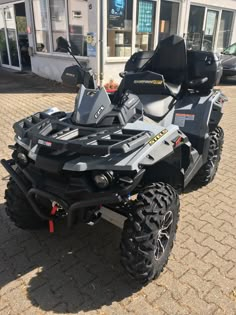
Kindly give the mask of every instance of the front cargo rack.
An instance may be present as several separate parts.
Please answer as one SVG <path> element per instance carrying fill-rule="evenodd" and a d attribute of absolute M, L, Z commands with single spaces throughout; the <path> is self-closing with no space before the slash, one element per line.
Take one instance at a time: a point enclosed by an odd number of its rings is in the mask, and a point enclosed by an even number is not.
<path fill-rule="evenodd" d="M 21 120 L 13 125 L 17 137 L 31 144 L 31 146 L 38 144 L 40 146 L 46 147 L 50 150 L 55 151 L 59 150 L 78 153 L 82 155 L 94 155 L 103 156 L 114 153 L 128 153 L 144 145 L 154 133 L 147 131 L 121 128 L 120 126 L 105 128 L 97 128 L 74 125 L 69 118 L 62 121 L 55 116 L 51 116 L 45 113 L 38 113 Z"/>

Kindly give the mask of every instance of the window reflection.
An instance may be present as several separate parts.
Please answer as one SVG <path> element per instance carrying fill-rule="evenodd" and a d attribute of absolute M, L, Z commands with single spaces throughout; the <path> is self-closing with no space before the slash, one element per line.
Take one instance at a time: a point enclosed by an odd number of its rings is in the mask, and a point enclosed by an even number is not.
<path fill-rule="evenodd" d="M 35 28 L 36 46 L 36 50 L 40 52 L 49 52 L 49 43 L 48 24 L 48 20 L 47 11 L 46 0 L 33 0 L 33 8 L 34 18 Z"/>
<path fill-rule="evenodd" d="M 17 43 L 16 32 L 15 19 L 14 14 L 13 7 L 8 8 L 4 9 L 4 12 L 6 24 L 6 30 L 8 43 L 10 56 L 11 64 L 12 66 L 19 67 L 19 60 Z"/>
<path fill-rule="evenodd" d="M 4 64 L 9 65 L 9 61 L 7 47 L 6 39 L 5 34 L 5 29 L 3 15 L 3 13 L 0 9 L 0 55 L 2 64 Z"/>
<path fill-rule="evenodd" d="M 107 55 L 110 57 L 129 57 L 132 53 L 132 26 L 133 4 L 133 0 L 108 0 L 108 19 L 107 30 L 108 28 L 107 35 Z"/>
<path fill-rule="evenodd" d="M 220 24 L 220 28 L 218 38 L 217 48 L 221 53 L 224 49 L 224 48 L 228 47 L 230 43 L 230 39 L 232 27 L 233 16 L 233 12 L 223 10 L 222 12 Z"/>
<path fill-rule="evenodd" d="M 188 28 L 187 41 L 187 47 L 188 49 L 197 50 L 201 50 L 203 35 L 203 26 L 205 11 L 205 7 L 195 6 L 196 5 L 191 5 L 190 9 L 189 20 Z"/>
<path fill-rule="evenodd" d="M 72 52 L 77 55 L 84 56 L 88 55 L 87 54 L 86 39 L 85 35 L 88 33 L 88 8 L 87 10 L 88 3 L 83 0 L 70 0 L 68 1 L 69 23 L 69 40 L 72 48 Z"/>
<path fill-rule="evenodd" d="M 161 3 L 160 15 L 159 34 L 159 40 L 161 40 L 171 35 L 176 34 L 177 34 L 178 23 L 179 9 L 179 3 L 175 2 L 167 1 L 162 0 Z"/>
<path fill-rule="evenodd" d="M 151 50 L 153 49 L 154 33 L 155 18 L 156 2 L 152 1 L 146 1 L 140 0 L 138 1 L 137 12 L 137 19 L 136 40 L 136 51 L 146 51 Z"/>
<path fill-rule="evenodd" d="M 53 41 L 53 51 L 58 52 L 64 52 L 66 51 L 61 51 L 57 44 L 58 42 L 58 38 L 61 37 L 67 38 L 66 27 L 66 20 L 65 5 L 65 1 L 63 0 L 49 0 L 50 11 L 51 19 L 52 39 Z"/>

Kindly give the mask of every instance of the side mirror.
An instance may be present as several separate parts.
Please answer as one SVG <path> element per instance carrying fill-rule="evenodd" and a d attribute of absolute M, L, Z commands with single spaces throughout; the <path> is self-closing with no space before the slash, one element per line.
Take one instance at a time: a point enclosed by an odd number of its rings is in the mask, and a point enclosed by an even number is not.
<path fill-rule="evenodd" d="M 60 36 L 61 37 L 58 37 L 56 41 L 57 43 L 57 47 L 56 51 L 67 52 L 68 52 L 70 47 L 68 41 L 64 38 Z"/>

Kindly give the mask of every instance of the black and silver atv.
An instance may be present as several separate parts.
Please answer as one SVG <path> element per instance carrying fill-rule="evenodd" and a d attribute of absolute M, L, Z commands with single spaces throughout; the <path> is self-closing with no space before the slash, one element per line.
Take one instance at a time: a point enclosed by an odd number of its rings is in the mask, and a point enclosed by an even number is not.
<path fill-rule="evenodd" d="M 161 42 L 155 51 L 149 54 L 149 59 L 145 61 L 145 52 L 132 56 L 126 67 L 126 71 L 121 74 L 123 79 L 117 92 L 109 96 L 103 88 L 97 88 L 91 70 L 76 66 L 76 81 L 82 85 L 76 98 L 74 111 L 68 113 L 62 112 L 55 108 L 33 114 L 14 124 L 15 144 L 9 147 L 13 149 L 12 160 L 1 160 L 2 164 L 11 176 L 6 192 L 6 211 L 11 220 L 19 227 L 25 229 L 39 228 L 49 222 L 50 230 L 53 231 L 55 221 L 62 218 L 71 226 L 77 222 L 95 224 L 101 216 L 101 208 L 105 207 L 126 217 L 121 238 L 121 262 L 129 274 L 142 283 L 146 283 L 158 276 L 167 262 L 175 237 L 179 215 L 179 199 L 177 191 L 181 192 L 192 180 L 200 187 L 212 181 L 216 173 L 220 159 L 224 137 L 223 131 L 218 125 L 222 116 L 222 108 L 226 98 L 220 91 L 212 89 L 221 70 L 217 58 L 213 53 L 186 51 L 184 39 L 176 36 L 171 36 Z M 63 46 L 70 50 L 68 43 L 62 40 Z"/>

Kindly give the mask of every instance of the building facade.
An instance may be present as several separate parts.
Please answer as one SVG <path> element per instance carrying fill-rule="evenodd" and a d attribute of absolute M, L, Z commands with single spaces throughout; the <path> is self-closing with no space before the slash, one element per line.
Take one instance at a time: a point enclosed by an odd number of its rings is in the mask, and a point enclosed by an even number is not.
<path fill-rule="evenodd" d="M 119 73 L 123 71 L 125 63 L 133 53 L 138 51 L 153 50 L 160 40 L 172 34 L 177 34 L 184 37 L 188 48 L 196 50 L 221 51 L 232 43 L 236 42 L 236 0 L 188 0 L 30 0 L 20 1 L 0 0 L 0 62 L 3 67 L 19 70 L 29 70 L 41 76 L 55 80 L 60 81 L 61 75 L 66 66 L 75 64 L 74 59 L 58 47 L 58 38 L 62 36 L 70 42 L 73 52 L 77 57 L 79 61 L 93 68 L 96 73 L 100 84 L 105 84 L 111 79 L 119 83 Z"/>

